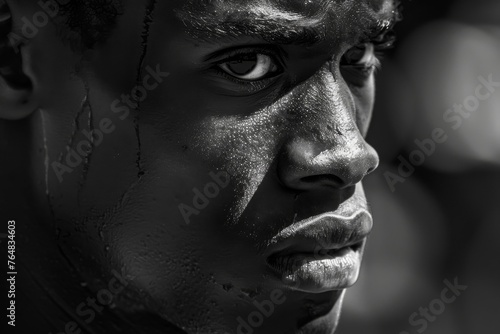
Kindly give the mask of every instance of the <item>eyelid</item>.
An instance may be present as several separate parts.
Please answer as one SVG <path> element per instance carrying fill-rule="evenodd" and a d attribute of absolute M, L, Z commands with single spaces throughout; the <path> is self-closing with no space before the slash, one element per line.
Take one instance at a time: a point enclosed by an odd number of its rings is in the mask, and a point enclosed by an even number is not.
<path fill-rule="evenodd" d="M 241 86 L 250 87 L 252 91 L 258 92 L 271 85 L 276 81 L 277 76 L 265 78 L 258 80 L 253 81 L 241 79 L 227 73 L 223 70 L 219 68 L 215 68 L 217 75 L 222 77 L 226 80 L 230 81 L 235 84 Z"/>
<path fill-rule="evenodd" d="M 367 81 L 367 79 L 380 69 L 381 63 L 378 56 L 382 52 L 377 52 L 375 46 L 371 43 L 363 43 L 364 51 L 365 53 L 357 62 L 341 64 L 341 70 L 343 70 L 343 74 L 344 78 L 346 78 L 350 85 L 357 87 L 364 87 Z"/>
<path fill-rule="evenodd" d="M 359 44 L 365 43 L 369 43 L 373 44 L 376 52 L 381 52 L 393 48 L 397 38 L 393 28 L 392 27 L 387 29 L 383 29 L 363 39 Z"/>
<path fill-rule="evenodd" d="M 215 85 L 211 85 L 219 95 L 235 96 L 240 97 L 246 97 L 262 93 L 264 90 L 266 95 L 272 94 L 276 94 L 276 91 L 280 89 L 282 81 L 278 79 L 282 76 L 280 75 L 270 77 L 255 81 L 241 80 L 227 73 L 218 66 L 212 66 L 207 73 L 207 79 L 214 80 Z"/>
<path fill-rule="evenodd" d="M 285 72 L 286 68 L 283 59 L 287 58 L 283 51 L 278 47 L 274 45 L 259 45 L 255 46 L 245 46 L 235 47 L 216 52 L 206 57 L 205 61 L 209 62 L 206 69 L 240 86 L 252 87 L 252 90 L 259 91 L 271 85 L 279 76 Z M 257 80 L 247 80 L 238 78 L 228 73 L 221 68 L 220 65 L 231 61 L 235 59 L 239 56 L 247 55 L 249 54 L 262 54 L 271 58 L 279 68 L 277 73 L 275 75 Z"/>
<path fill-rule="evenodd" d="M 230 61 L 235 58 L 242 55 L 253 54 L 263 54 L 270 57 L 280 66 L 284 69 L 285 67 L 284 59 L 286 59 L 286 54 L 278 47 L 274 45 L 256 45 L 254 46 L 246 46 L 234 47 L 215 52 L 205 57 L 204 62 L 210 62 L 214 65 L 224 63 Z"/>
<path fill-rule="evenodd" d="M 361 47 L 359 46 L 363 45 L 364 49 L 364 53 L 362 58 L 356 62 L 349 62 L 349 59 L 347 59 L 348 62 L 340 65 L 356 68 L 371 67 L 380 68 L 380 57 L 383 53 L 376 50 L 376 47 L 371 43 L 363 43 L 352 48 L 347 52 L 343 55 L 342 60 L 347 57 L 350 50 Z"/>

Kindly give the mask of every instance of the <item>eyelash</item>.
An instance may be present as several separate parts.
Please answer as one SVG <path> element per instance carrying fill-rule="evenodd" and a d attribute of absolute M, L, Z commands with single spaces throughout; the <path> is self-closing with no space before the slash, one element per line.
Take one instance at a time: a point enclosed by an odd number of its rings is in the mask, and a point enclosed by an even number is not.
<path fill-rule="evenodd" d="M 275 80 L 276 76 L 256 81 L 243 80 L 233 76 L 227 73 L 223 70 L 217 67 L 213 69 L 217 74 L 225 79 L 230 81 L 238 85 L 243 87 L 242 90 L 246 93 L 248 93 L 244 95 L 250 95 L 254 93 L 257 93 L 270 86 L 270 84 Z"/>
<path fill-rule="evenodd" d="M 282 62 L 278 55 L 278 52 L 273 51 L 268 48 L 258 47 L 246 47 L 242 49 L 235 49 L 231 51 L 226 51 L 223 55 L 220 60 L 215 63 L 220 64 L 236 60 L 240 57 L 252 54 L 262 54 L 270 57 L 277 61 L 281 66 L 283 66 Z"/>
<path fill-rule="evenodd" d="M 266 84 L 273 79 L 278 76 L 285 71 L 285 65 L 283 60 L 283 56 L 278 50 L 274 50 L 270 47 L 265 47 L 258 46 L 254 47 L 250 47 L 240 48 L 228 51 L 225 51 L 222 55 L 218 56 L 210 57 L 218 59 L 212 65 L 213 70 L 217 71 L 219 75 L 223 76 L 227 79 L 231 80 L 239 84 L 244 84 L 252 86 L 258 85 L 260 83 Z M 279 72 L 270 77 L 267 77 L 257 81 L 253 81 L 243 80 L 233 76 L 227 73 L 219 67 L 220 65 L 235 60 L 237 60 L 244 56 L 254 54 L 261 54 L 265 55 L 269 57 L 275 62 L 279 69 Z"/>
<path fill-rule="evenodd" d="M 343 67 L 345 71 L 351 75 L 351 85 L 358 87 L 363 87 L 366 80 L 369 76 L 378 71 L 381 67 L 381 60 L 385 53 L 385 51 L 393 47 L 395 40 L 395 36 L 391 26 L 386 29 L 380 30 L 377 32 L 371 34 L 367 37 L 363 38 L 361 42 L 356 46 L 354 48 L 364 45 L 369 44 L 373 45 L 374 60 L 370 63 L 350 64 L 344 64 Z"/>
<path fill-rule="evenodd" d="M 394 47 L 396 40 L 396 36 L 392 25 L 381 30 L 373 32 L 366 37 L 361 43 L 370 43 L 374 45 L 375 56 L 376 55 L 378 59 L 384 55 L 386 51 Z"/>
<path fill-rule="evenodd" d="M 272 46 L 268 46 L 264 47 L 260 46 L 236 48 L 232 50 L 226 50 L 219 55 L 215 54 L 209 58 L 215 60 L 212 64 L 211 70 L 215 71 L 220 76 L 241 86 L 245 86 L 253 91 L 257 92 L 266 87 L 277 77 L 287 69 L 284 60 L 284 56 L 277 47 L 274 51 Z M 262 54 L 271 58 L 279 68 L 279 72 L 260 80 L 253 81 L 243 80 L 229 74 L 219 67 L 220 65 L 234 60 L 240 59 L 241 57 L 250 54 Z M 385 51 L 393 47 L 395 40 L 395 36 L 391 26 L 387 28 L 371 34 L 367 35 L 358 45 L 369 43 L 374 46 L 375 61 L 370 64 L 357 64 L 345 65 L 349 68 L 358 72 L 360 76 L 368 76 L 380 69 L 380 60 L 383 56 Z"/>

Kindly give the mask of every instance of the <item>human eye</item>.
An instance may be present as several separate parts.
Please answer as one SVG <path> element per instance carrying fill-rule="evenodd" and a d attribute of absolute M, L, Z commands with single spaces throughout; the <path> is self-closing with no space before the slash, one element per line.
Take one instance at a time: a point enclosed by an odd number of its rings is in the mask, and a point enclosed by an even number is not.
<path fill-rule="evenodd" d="M 343 76 L 349 84 L 359 87 L 363 87 L 367 83 L 369 78 L 373 75 L 376 70 L 380 68 L 380 59 L 384 52 L 392 47 L 395 41 L 393 30 L 387 30 L 378 33 L 348 50 L 343 56 L 341 60 L 340 67 Z"/>
<path fill-rule="evenodd" d="M 218 64 L 219 68 L 227 74 L 232 76 L 239 80 L 252 81 L 256 81 L 268 78 L 277 75 L 280 71 L 280 67 L 270 55 L 254 52 L 252 53 L 246 53 L 235 55 L 228 59 Z"/>
<path fill-rule="evenodd" d="M 227 94 L 237 96 L 245 96 L 254 94 L 265 90 L 272 87 L 276 88 L 279 83 L 278 77 L 285 72 L 284 54 L 276 47 L 269 45 L 246 47 L 234 48 L 217 52 L 207 57 L 205 61 L 207 65 L 206 78 L 208 78 L 211 86 L 221 94 Z"/>
<path fill-rule="evenodd" d="M 227 51 L 213 57 L 213 62 L 216 69 L 224 75 L 243 83 L 254 82 L 258 82 L 278 76 L 284 71 L 284 67 L 281 56 L 278 52 L 269 48 L 261 47 L 244 48 Z"/>
<path fill-rule="evenodd" d="M 348 50 L 343 56 L 340 65 L 341 72 L 346 81 L 355 86 L 364 86 L 367 81 L 375 71 L 376 69 L 380 67 L 380 62 L 375 52 L 375 46 L 371 43 L 363 43 Z"/>

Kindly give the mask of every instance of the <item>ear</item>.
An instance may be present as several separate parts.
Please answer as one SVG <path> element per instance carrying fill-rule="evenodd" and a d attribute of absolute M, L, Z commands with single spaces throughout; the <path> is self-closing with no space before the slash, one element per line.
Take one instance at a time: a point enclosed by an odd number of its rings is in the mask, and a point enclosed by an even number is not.
<path fill-rule="evenodd" d="M 19 45 L 13 45 L 10 37 L 12 30 L 12 14 L 5 0 L 0 0 L 0 119 L 18 120 L 28 116 L 37 108 L 33 99 L 33 84 L 30 78 L 23 72 L 23 56 Z"/>

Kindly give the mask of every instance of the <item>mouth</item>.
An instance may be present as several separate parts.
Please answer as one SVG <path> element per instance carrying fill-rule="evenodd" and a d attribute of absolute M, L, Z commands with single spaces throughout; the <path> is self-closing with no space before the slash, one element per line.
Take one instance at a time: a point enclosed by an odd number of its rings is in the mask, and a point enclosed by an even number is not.
<path fill-rule="evenodd" d="M 348 217 L 326 214 L 310 218 L 287 227 L 272 239 L 272 247 L 266 255 L 267 264 L 271 269 L 273 273 L 283 284 L 291 289 L 305 292 L 318 293 L 327 291 L 344 289 L 354 285 L 358 278 L 365 241 L 372 228 L 372 217 L 367 211 L 363 210 Z"/>

